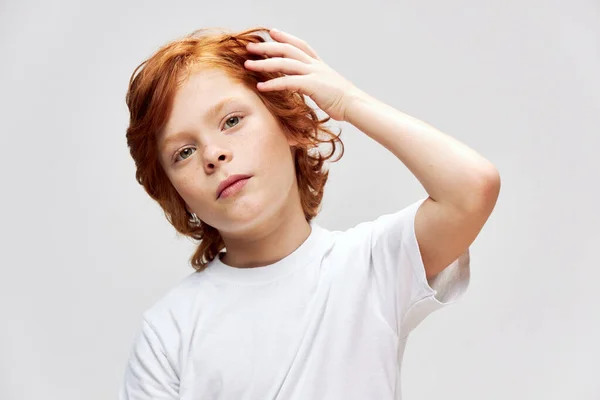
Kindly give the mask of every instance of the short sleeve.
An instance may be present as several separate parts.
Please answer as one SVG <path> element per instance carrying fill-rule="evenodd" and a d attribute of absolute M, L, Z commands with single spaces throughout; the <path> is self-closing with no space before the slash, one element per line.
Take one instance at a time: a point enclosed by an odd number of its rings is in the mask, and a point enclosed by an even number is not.
<path fill-rule="evenodd" d="M 381 311 L 401 338 L 405 337 L 431 313 L 458 300 L 467 289 L 470 279 L 470 250 L 466 249 L 462 254 L 434 278 L 427 280 L 423 261 L 416 237 L 414 224 L 417 210 L 427 198 L 423 198 L 395 213 L 381 216 L 370 224 L 371 270 L 377 296 L 380 300 Z"/>
<path fill-rule="evenodd" d="M 156 400 L 179 399 L 179 380 L 172 363 L 168 358 L 159 337 L 149 323 L 144 319 L 133 345 L 126 368 L 124 379 L 119 395 L 119 400 L 142 400 L 151 399 Z"/>

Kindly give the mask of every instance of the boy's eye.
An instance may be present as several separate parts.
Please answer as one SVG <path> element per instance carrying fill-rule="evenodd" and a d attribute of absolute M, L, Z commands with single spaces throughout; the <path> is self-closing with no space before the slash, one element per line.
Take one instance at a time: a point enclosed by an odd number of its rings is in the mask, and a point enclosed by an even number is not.
<path fill-rule="evenodd" d="M 226 126 L 230 128 L 238 124 L 239 123 L 240 117 L 238 116 L 232 116 L 225 121 L 225 126 Z"/>
<path fill-rule="evenodd" d="M 175 157 L 175 162 L 178 162 L 184 160 L 189 157 L 195 152 L 195 148 L 191 147 L 187 147 L 178 152 Z M 227 128 L 231 128 L 238 124 L 240 122 L 241 118 L 240 116 L 231 116 L 226 120 L 224 124 Z"/>
<path fill-rule="evenodd" d="M 188 158 L 195 150 L 194 148 L 188 147 L 183 149 L 178 153 L 175 161 L 177 162 L 184 159 Z"/>

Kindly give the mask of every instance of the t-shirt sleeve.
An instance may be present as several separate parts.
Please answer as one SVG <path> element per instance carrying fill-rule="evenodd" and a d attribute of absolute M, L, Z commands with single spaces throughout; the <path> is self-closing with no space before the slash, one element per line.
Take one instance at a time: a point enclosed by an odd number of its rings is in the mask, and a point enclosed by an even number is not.
<path fill-rule="evenodd" d="M 119 395 L 119 400 L 142 400 L 151 399 L 156 400 L 179 399 L 179 379 L 172 363 L 166 353 L 159 337 L 147 320 L 143 319 L 142 325 L 138 332 L 130 353 L 129 359 L 126 367 L 124 379 Z"/>
<path fill-rule="evenodd" d="M 427 197 L 421 199 L 397 212 L 381 216 L 369 224 L 371 260 L 371 274 L 384 316 L 395 329 L 400 338 L 404 338 L 432 312 L 458 300 L 467 289 L 470 278 L 470 250 L 466 249 L 462 254 L 434 278 L 427 280 L 425 270 L 414 227 L 416 212 Z"/>

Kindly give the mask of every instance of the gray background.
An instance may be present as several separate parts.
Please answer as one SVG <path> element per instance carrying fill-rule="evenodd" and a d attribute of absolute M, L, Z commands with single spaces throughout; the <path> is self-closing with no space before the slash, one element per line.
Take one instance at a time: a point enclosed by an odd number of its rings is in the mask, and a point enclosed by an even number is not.
<path fill-rule="evenodd" d="M 403 373 L 405 399 L 600 399 L 600 314 L 597 293 L 598 280 L 600 139 L 600 6 L 597 0 L 557 1 L 336 1 L 146 1 L 108 2 L 3 0 L 0 4 L 0 60 L 1 160 L 0 399 L 115 399 L 128 352 L 143 311 L 192 270 L 188 263 L 193 244 L 177 236 L 157 206 L 134 180 L 134 167 L 124 140 L 129 115 L 123 100 L 132 69 L 161 45 L 200 27 L 219 26 L 240 29 L 262 24 L 286 30 L 308 41 L 326 62 L 365 91 L 463 141 L 492 161 L 502 173 L 502 189 L 496 210 L 472 247 L 472 282 L 462 301 L 429 317 L 410 337 Z M 319 224 L 331 229 L 343 229 L 406 206 L 426 194 L 420 184 L 393 155 L 348 124 L 342 125 L 346 156 L 332 167 Z"/>

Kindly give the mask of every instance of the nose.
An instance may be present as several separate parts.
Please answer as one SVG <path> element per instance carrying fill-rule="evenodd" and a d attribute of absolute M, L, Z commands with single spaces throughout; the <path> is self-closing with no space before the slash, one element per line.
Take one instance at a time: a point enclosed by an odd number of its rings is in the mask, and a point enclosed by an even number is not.
<path fill-rule="evenodd" d="M 211 146 L 206 146 L 204 150 L 203 159 L 204 167 L 206 174 L 211 174 L 215 171 L 222 165 L 231 161 L 232 157 L 232 152 L 222 147 L 213 145 Z"/>

